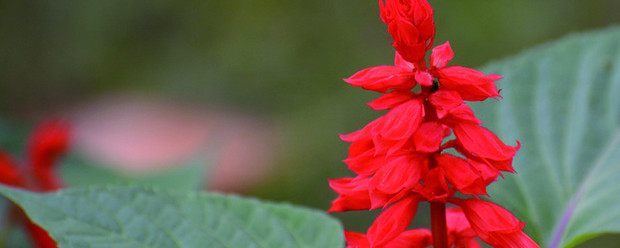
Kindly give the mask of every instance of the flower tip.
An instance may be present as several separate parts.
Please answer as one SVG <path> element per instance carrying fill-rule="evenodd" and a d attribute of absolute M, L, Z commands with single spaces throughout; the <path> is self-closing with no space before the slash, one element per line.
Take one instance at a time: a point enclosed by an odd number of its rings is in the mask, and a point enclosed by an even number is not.
<path fill-rule="evenodd" d="M 486 77 L 491 81 L 495 81 L 503 79 L 504 78 L 500 75 L 496 74 L 491 74 Z"/>
<path fill-rule="evenodd" d="M 345 210 L 342 207 L 335 204 L 334 203 L 335 201 L 330 202 L 332 203 L 331 207 L 326 211 L 327 213 L 342 212 Z"/>

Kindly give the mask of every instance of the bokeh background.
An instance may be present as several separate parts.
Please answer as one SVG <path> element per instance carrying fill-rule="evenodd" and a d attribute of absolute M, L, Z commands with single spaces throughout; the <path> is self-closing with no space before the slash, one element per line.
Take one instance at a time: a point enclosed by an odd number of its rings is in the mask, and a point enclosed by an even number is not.
<path fill-rule="evenodd" d="M 152 0 L 125 1 L 117 0 L 95 1 L 0 1 L 0 145 L 18 155 L 29 128 L 39 121 L 52 117 L 68 118 L 75 126 L 75 146 L 70 157 L 72 168 L 63 170 L 75 185 L 107 181 L 99 171 L 82 171 L 80 165 L 96 165 L 100 169 L 110 167 L 113 174 L 120 173 L 129 178 L 154 171 L 165 171 L 171 167 L 197 167 L 205 188 L 326 209 L 335 195 L 327 186 L 327 179 L 350 175 L 341 161 L 346 157 L 347 144 L 339 140 L 338 134 L 353 132 L 380 115 L 364 105 L 379 94 L 351 87 L 341 80 L 366 67 L 392 63 L 394 50 L 390 45 L 391 39 L 379 17 L 377 1 L 341 0 L 266 0 L 190 1 Z M 620 22 L 620 0 L 521 0 L 517 1 L 461 0 L 429 0 L 434 8 L 437 27 L 436 45 L 449 40 L 456 55 L 452 63 L 474 68 L 569 33 L 605 27 Z M 336 214 L 349 229 L 363 231 L 373 218 L 367 213 Z M 171 182 L 188 183 L 183 173 L 176 171 L 178 180 Z M 425 225 L 427 217 L 419 213 L 416 225 Z"/>

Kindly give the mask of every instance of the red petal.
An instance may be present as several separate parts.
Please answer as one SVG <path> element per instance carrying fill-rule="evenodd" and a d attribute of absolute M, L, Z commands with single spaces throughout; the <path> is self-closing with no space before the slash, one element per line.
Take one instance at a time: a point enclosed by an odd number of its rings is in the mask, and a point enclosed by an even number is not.
<path fill-rule="evenodd" d="M 391 89 L 409 90 L 415 87 L 414 74 L 405 69 L 397 67 L 383 65 L 385 66 L 378 66 L 365 69 L 358 72 L 349 78 L 343 80 L 355 87 L 361 87 L 364 89 L 381 92 L 385 92 Z"/>
<path fill-rule="evenodd" d="M 418 70 L 415 73 L 415 79 L 420 85 L 425 86 L 431 86 L 433 83 L 433 78 L 431 74 L 426 71 L 422 71 Z"/>
<path fill-rule="evenodd" d="M 458 189 L 462 194 L 477 195 L 487 195 L 485 181 L 481 178 L 480 172 L 472 168 L 470 164 L 464 159 L 448 154 L 440 154 L 435 156 L 437 163 L 450 183 Z"/>
<path fill-rule="evenodd" d="M 385 94 L 375 100 L 366 104 L 375 110 L 383 110 L 395 108 L 397 106 L 414 98 L 412 91 L 401 91 L 395 90 L 397 91 L 392 91 Z"/>
<path fill-rule="evenodd" d="M 26 227 L 31 238 L 31 239 L 35 244 L 37 248 L 55 248 L 57 247 L 56 243 L 49 235 L 46 231 L 28 219 L 26 222 Z"/>
<path fill-rule="evenodd" d="M 372 247 L 379 247 L 388 243 L 400 235 L 410 224 L 417 210 L 418 202 L 416 198 L 410 197 L 402 200 L 388 208 L 380 214 L 368 231 L 368 238 Z"/>
<path fill-rule="evenodd" d="M 359 210 L 370 209 L 370 200 L 368 190 L 368 186 L 369 178 L 359 177 L 353 178 L 344 178 L 333 180 L 329 180 L 330 187 L 335 191 L 341 195 L 331 203 L 332 205 L 328 212 L 339 212 L 353 210 Z"/>
<path fill-rule="evenodd" d="M 57 158 L 65 153 L 69 145 L 70 133 L 70 128 L 68 123 L 58 120 L 53 120 L 51 121 L 45 122 L 36 127 L 29 138 L 28 147 L 28 152 L 30 161 L 32 168 L 36 170 L 43 169 L 48 170 L 54 165 Z"/>
<path fill-rule="evenodd" d="M 386 248 L 426 248 L 432 245 L 432 239 L 431 232 L 426 229 L 418 229 L 414 230 L 408 230 L 400 234 L 397 238 L 393 240 L 384 247 Z"/>
<path fill-rule="evenodd" d="M 464 214 L 461 208 L 447 208 L 446 213 L 447 224 L 449 235 L 450 241 L 450 245 L 454 245 L 455 248 L 483 248 L 476 239 L 477 235 L 475 231 L 471 227 Z"/>
<path fill-rule="evenodd" d="M 19 187 L 24 187 L 24 181 L 22 173 L 19 170 L 17 166 L 10 156 L 1 151 L 0 152 L 0 183 L 7 185 Z"/>
<path fill-rule="evenodd" d="M 479 119 L 474 116 L 473 112 L 463 101 L 458 92 L 445 90 L 442 89 L 430 95 L 429 100 L 435 108 L 437 115 L 443 122 L 448 124 L 456 122 L 466 122 L 474 124 L 480 124 L 482 123 Z"/>
<path fill-rule="evenodd" d="M 432 67 L 437 68 L 441 68 L 445 67 L 448 63 L 452 59 L 454 55 L 453 51 L 450 46 L 449 42 L 444 43 L 444 44 L 437 46 L 436 47 L 432 49 L 432 53 L 430 59 L 430 63 Z"/>
<path fill-rule="evenodd" d="M 363 175 L 368 176 L 375 174 L 377 170 L 386 164 L 386 158 L 385 154 L 376 154 L 375 149 L 373 148 L 355 157 L 351 157 L 342 161 L 347 164 L 349 169 L 359 175 Z"/>
<path fill-rule="evenodd" d="M 365 234 L 354 232 L 350 232 L 345 230 L 344 232 L 345 238 L 346 241 L 348 246 L 344 248 L 370 248 L 370 244 L 369 244 L 367 236 Z"/>
<path fill-rule="evenodd" d="M 401 148 L 414 133 L 424 117 L 424 110 L 422 102 L 418 99 L 401 104 L 383 116 L 369 124 L 374 126 L 372 131 L 373 135 L 373 141 L 378 152 L 388 151 L 393 152 Z"/>
<path fill-rule="evenodd" d="M 465 123 L 458 123 L 452 127 L 452 128 L 457 138 L 457 141 L 469 152 L 478 157 L 496 160 L 500 161 L 510 159 L 515 155 L 517 148 L 506 145 L 500 140 L 490 131 L 483 127 L 477 125 Z"/>
<path fill-rule="evenodd" d="M 420 184 L 413 190 L 423 196 L 427 201 L 442 202 L 446 202 L 448 198 L 455 193 L 455 188 L 450 188 L 441 169 L 438 166 L 428 171 L 428 172 L 423 180 L 423 186 Z"/>
<path fill-rule="evenodd" d="M 495 181 L 497 177 L 500 173 L 498 169 L 494 167 L 483 162 L 480 162 L 473 159 L 468 159 L 467 162 L 474 168 L 480 172 L 480 176 L 484 181 L 486 185 L 487 185 Z"/>
<path fill-rule="evenodd" d="M 395 194 L 403 190 L 407 190 L 411 189 L 418 184 L 422 176 L 423 172 L 427 166 L 425 156 L 414 154 L 407 155 L 403 155 L 393 159 L 378 170 L 374 177 L 370 181 L 370 186 L 374 187 L 383 192 L 389 194 Z"/>
<path fill-rule="evenodd" d="M 447 90 L 454 90 L 458 92 L 464 100 L 471 101 L 482 101 L 489 97 L 498 97 L 500 96 L 493 81 L 501 79 L 502 77 L 494 74 L 490 75 L 486 75 L 476 70 L 458 66 L 451 66 L 439 70 L 436 76 L 439 80 L 440 88 Z"/>
<path fill-rule="evenodd" d="M 474 115 L 474 114 L 470 107 L 464 103 L 450 110 L 450 114 L 449 115 L 445 120 L 445 121 L 450 122 L 465 122 L 478 125 L 483 123 Z"/>
<path fill-rule="evenodd" d="M 415 68 L 414 64 L 410 62 L 405 60 L 397 51 L 395 54 L 395 56 L 394 63 L 396 67 L 402 68 L 407 70 L 408 71 L 413 71 L 414 67 Z"/>
<path fill-rule="evenodd" d="M 434 106 L 437 112 L 437 117 L 442 118 L 448 114 L 450 110 L 458 106 L 463 104 L 463 101 L 459 94 L 455 91 L 440 90 L 430 95 L 429 100 Z"/>
<path fill-rule="evenodd" d="M 530 248 L 539 247 L 536 243 L 529 238 L 526 234 L 521 231 L 525 224 L 512 215 L 509 211 L 493 203 L 486 201 L 474 199 L 469 199 L 463 200 L 457 199 L 452 202 L 461 206 L 471 226 L 481 239 L 485 242 L 495 247 L 520 248 Z"/>
<path fill-rule="evenodd" d="M 352 142 L 358 139 L 359 135 L 362 134 L 362 130 L 359 130 L 349 134 L 340 134 L 340 139 L 346 142 Z"/>
<path fill-rule="evenodd" d="M 426 122 L 421 124 L 416 132 L 413 137 L 414 142 L 416 151 L 421 152 L 425 152 L 429 153 L 434 152 L 438 150 L 444 138 L 450 135 L 450 129 L 446 126 L 437 122 Z"/>

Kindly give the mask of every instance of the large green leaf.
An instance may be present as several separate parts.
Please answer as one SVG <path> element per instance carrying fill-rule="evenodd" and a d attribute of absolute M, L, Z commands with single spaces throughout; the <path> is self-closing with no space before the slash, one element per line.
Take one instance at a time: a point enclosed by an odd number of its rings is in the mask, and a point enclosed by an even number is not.
<path fill-rule="evenodd" d="M 54 193 L 40 194 L 0 186 L 0 192 L 22 207 L 32 220 L 46 229 L 61 247 L 185 247 L 189 248 L 202 247 L 224 247 L 228 248 L 251 247 L 314 247 L 319 248 L 342 247 L 343 243 L 342 227 L 339 222 L 323 213 L 286 204 L 275 204 L 232 196 L 198 193 L 173 193 L 142 187 L 97 187 L 68 189 Z"/>
<path fill-rule="evenodd" d="M 472 105 L 475 111 L 490 129 L 496 132 L 505 141 L 512 143 L 517 139 L 523 144 L 513 162 L 519 175 L 509 175 L 493 184 L 490 190 L 491 200 L 498 202 L 526 221 L 526 232 L 546 248 L 569 247 L 604 233 L 620 233 L 620 27 L 614 27 L 603 30 L 573 35 L 487 66 L 483 71 L 487 73 L 498 73 L 506 78 L 498 82 L 503 98 L 499 102 L 493 101 Z"/>

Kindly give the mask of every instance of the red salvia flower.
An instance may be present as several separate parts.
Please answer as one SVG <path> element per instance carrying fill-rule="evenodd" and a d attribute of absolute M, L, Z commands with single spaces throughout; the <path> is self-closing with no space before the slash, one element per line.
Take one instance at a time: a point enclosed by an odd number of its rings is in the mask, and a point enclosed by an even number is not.
<path fill-rule="evenodd" d="M 380 97 L 367 104 L 375 110 L 388 110 L 386 114 L 371 122 L 360 130 L 347 135 L 340 135 L 343 141 L 350 142 L 349 155 L 344 161 L 357 177 L 330 180 L 330 186 L 340 195 L 333 202 L 329 211 L 369 210 L 383 208 L 382 212 L 369 229 L 367 235 L 350 232 L 345 233 L 349 247 L 427 247 L 436 242 L 435 247 L 481 247 L 476 240 L 477 237 L 496 247 L 539 247 L 521 231 L 524 225 L 507 211 L 492 203 L 475 199 L 465 200 L 454 198 L 456 192 L 472 196 L 487 195 L 486 187 L 497 179 L 501 172 L 513 172 L 512 159 L 519 148 L 519 142 L 515 147 L 506 145 L 490 131 L 481 126 L 482 123 L 464 101 L 479 101 L 500 96 L 494 82 L 502 78 L 498 74 L 487 75 L 475 70 L 459 66 L 447 66 L 455 55 L 448 42 L 433 48 L 428 66 L 425 61 L 426 53 L 431 49 L 435 31 L 432 8 L 426 0 L 379 0 L 381 19 L 387 24 L 396 52 L 393 66 L 385 65 L 365 69 L 344 80 L 353 86 L 382 93 Z M 432 202 L 431 208 L 439 211 L 432 212 L 433 234 L 426 230 L 406 230 L 414 216 L 420 201 Z M 449 202 L 461 207 L 446 210 L 445 205 Z M 455 149 L 460 155 L 448 154 L 447 149 Z M 455 138 L 446 141 L 453 133 Z"/>
<path fill-rule="evenodd" d="M 70 129 L 67 123 L 59 120 L 54 120 L 45 122 L 36 127 L 29 138 L 27 150 L 27 162 L 21 167 L 9 156 L 0 151 L 0 183 L 12 186 L 40 192 L 54 191 L 63 187 L 63 184 L 59 176 L 55 173 L 54 168 L 59 157 L 65 153 L 69 145 L 70 137 Z M 53 248 L 57 247 L 55 242 L 46 231 L 28 219 L 22 211 L 12 211 L 20 214 L 18 218 L 23 219 L 27 230 L 35 246 L 39 248 Z"/>
<path fill-rule="evenodd" d="M 522 231 L 525 223 L 520 221 L 505 209 L 493 203 L 486 201 L 474 199 L 453 199 L 452 201 L 461 207 L 472 228 L 483 241 L 495 247 L 515 248 L 528 247 L 538 247 L 538 245 Z"/>

